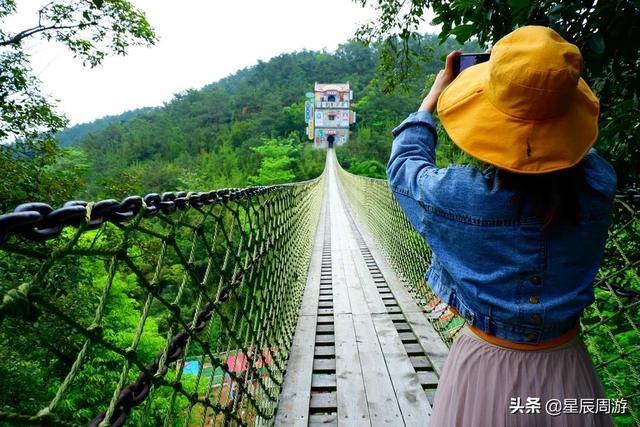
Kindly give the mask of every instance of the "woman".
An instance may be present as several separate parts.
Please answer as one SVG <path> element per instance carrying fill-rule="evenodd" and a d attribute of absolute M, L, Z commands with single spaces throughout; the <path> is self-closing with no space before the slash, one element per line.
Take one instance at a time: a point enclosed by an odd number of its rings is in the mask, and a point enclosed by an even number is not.
<path fill-rule="evenodd" d="M 489 62 L 468 68 L 453 80 L 452 61 L 459 52 L 452 52 L 421 107 L 393 131 L 395 138 L 387 170 L 393 193 L 414 227 L 425 237 L 433 252 L 433 260 L 426 277 L 435 294 L 468 322 L 452 346 L 435 397 L 431 426 L 612 426 L 610 415 L 597 410 L 597 399 L 606 397 L 585 347 L 579 337 L 578 320 L 583 309 L 595 300 L 592 283 L 601 261 L 610 221 L 617 178 L 611 166 L 591 148 L 597 138 L 599 101 L 580 77 L 582 58 L 578 49 L 549 28 L 530 26 L 517 29 L 494 45 Z M 441 170 L 435 166 L 436 130 L 431 114 L 437 108 L 443 126 L 455 144 L 474 157 L 489 165 L 483 172 L 472 166 L 451 166 Z"/>

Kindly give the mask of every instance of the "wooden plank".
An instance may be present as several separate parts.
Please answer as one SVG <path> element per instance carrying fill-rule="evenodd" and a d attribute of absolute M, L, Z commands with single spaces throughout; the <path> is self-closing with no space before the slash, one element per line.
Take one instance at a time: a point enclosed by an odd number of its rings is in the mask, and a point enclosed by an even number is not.
<path fill-rule="evenodd" d="M 393 321 L 400 323 L 403 332 L 409 332 L 408 324 L 402 314 L 403 308 L 401 302 L 408 302 L 413 303 L 412 310 L 417 307 L 410 294 L 406 292 L 398 298 L 386 281 L 386 273 L 383 268 L 378 271 L 373 271 L 370 275 L 376 290 L 381 298 L 384 297 L 388 307 L 388 314 L 377 314 L 373 317 L 384 319 L 385 325 L 381 326 L 392 339 L 385 344 L 391 346 L 389 354 L 394 354 L 392 364 L 399 363 L 398 369 L 413 377 L 412 386 L 414 392 L 406 393 L 407 382 L 399 379 L 393 384 L 397 387 L 396 394 L 401 411 L 405 405 L 408 414 L 413 414 L 413 416 L 404 416 L 404 410 L 402 414 L 407 425 L 428 425 L 429 417 L 424 414 L 430 414 L 430 405 L 420 383 L 416 373 L 395 327 Z M 374 255 L 364 257 L 367 262 L 366 267 L 379 267 Z M 420 396 L 421 406 L 415 407 L 415 396 Z M 416 337 L 406 335 L 404 339 L 411 339 L 415 343 Z M 412 397 L 400 403 L 401 398 Z M 391 378 L 392 382 L 396 376 L 392 373 Z M 371 241 L 366 242 L 371 249 Z M 429 362 L 423 357 L 427 365 Z"/>
<path fill-rule="evenodd" d="M 435 398 L 436 390 L 434 389 L 424 389 L 425 393 L 430 404 L 433 405 L 434 400 Z"/>
<path fill-rule="evenodd" d="M 320 286 L 321 266 L 323 262 L 324 240 L 327 210 L 327 199 L 325 195 L 322 205 L 318 225 L 315 236 L 312 256 L 308 272 L 307 280 L 300 308 L 298 321 L 291 348 L 282 391 L 276 416 L 275 425 L 282 426 L 304 426 L 308 424 L 308 420 L 314 351 L 314 339 L 317 320 L 318 300 Z"/>
<path fill-rule="evenodd" d="M 427 358 L 424 356 L 411 356 L 410 359 L 413 366 L 416 371 L 422 371 L 427 370 L 432 368 L 432 366 L 429 362 Z"/>
<path fill-rule="evenodd" d="M 334 322 L 333 318 L 333 314 L 326 314 L 324 315 L 318 315 L 317 318 L 317 323 L 320 324 L 331 324 Z"/>
<path fill-rule="evenodd" d="M 359 230 L 372 255 L 385 278 L 389 287 L 398 303 L 401 310 L 408 323 L 410 324 L 434 369 L 437 374 L 441 374 L 449 349 L 439 336 L 424 314 L 423 310 L 415 301 L 403 283 L 398 277 L 377 248 L 374 243 L 365 227 L 360 226 Z M 392 320 L 402 318 L 402 314 L 394 313 L 391 316 Z"/>
<path fill-rule="evenodd" d="M 312 369 L 314 352 L 313 333 L 309 335 L 309 330 L 315 330 L 315 316 L 304 315 L 299 317 L 289 358 L 282 392 L 279 401 L 275 424 L 279 426 L 303 426 L 307 424 L 309 408 Z"/>
<path fill-rule="evenodd" d="M 364 384 L 353 323 L 352 314 L 335 314 L 336 358 L 337 397 L 338 411 L 338 423 L 345 425 L 359 425 L 366 426 L 370 424 Z"/>
<path fill-rule="evenodd" d="M 341 198 L 339 198 L 340 204 L 332 204 L 332 220 L 331 225 L 332 231 L 337 237 L 335 241 L 335 251 L 336 257 L 333 261 L 337 271 L 344 275 L 344 281 L 349 299 L 350 311 L 342 311 L 337 308 L 338 303 L 336 297 L 336 312 L 346 312 L 354 314 L 361 314 L 368 313 L 368 309 L 360 281 L 361 280 L 356 271 L 351 254 L 351 246 L 356 245 L 355 238 L 349 225 Z"/>
<path fill-rule="evenodd" d="M 371 254 L 362 254 L 340 194 L 335 174 L 334 151 L 328 153 L 325 201 L 331 205 L 329 222 L 332 241 L 330 270 L 328 260 L 320 257 L 320 266 L 324 265 L 321 285 L 318 271 L 315 308 L 325 316 L 318 316 L 314 337 L 309 340 L 311 345 L 318 339 L 318 345 L 311 352 L 320 358 L 311 361 L 306 420 L 289 419 L 286 425 L 412 425 L 427 425 L 431 409 L 428 394 L 437 382 L 437 376 L 426 356 L 418 357 L 421 348 L 432 346 L 425 326 L 430 327 L 421 309 L 407 290 L 365 235 Z M 413 317 L 406 319 L 402 312 L 420 314 L 426 324 Z M 407 341 L 412 340 L 405 349 L 396 324 Z M 403 376 L 403 372 L 412 376 L 410 382 Z M 412 363 L 418 365 L 419 373 L 415 372 Z M 331 337 L 336 338 L 333 346 L 328 341 Z"/>
<path fill-rule="evenodd" d="M 370 313 L 387 313 L 386 308 L 380 294 L 374 285 L 373 280 L 365 264 L 359 249 L 357 248 L 352 248 L 350 252 L 352 261 L 358 276 L 359 276 L 365 299 Z"/>
<path fill-rule="evenodd" d="M 336 374 L 312 374 L 312 380 L 311 387 L 314 389 L 325 389 L 323 390 L 333 389 L 329 391 L 335 391 L 337 385 L 336 380 Z"/>
<path fill-rule="evenodd" d="M 316 346 L 314 350 L 314 356 L 317 358 L 324 358 L 335 357 L 335 346 Z"/>
<path fill-rule="evenodd" d="M 413 298 L 387 262 L 378 249 L 374 241 L 371 237 L 367 228 L 360 225 L 357 226 L 368 249 L 369 249 L 371 258 L 375 261 L 380 273 L 372 275 L 375 277 L 383 277 L 390 289 L 392 290 L 395 297 L 400 303 L 403 312 L 422 312 L 421 308 L 416 304 Z M 381 282 L 383 279 L 375 279 Z"/>
<path fill-rule="evenodd" d="M 351 307 L 344 269 L 344 264 L 342 260 L 342 251 L 339 246 L 339 237 L 332 235 L 332 257 L 334 262 L 333 275 L 333 300 L 334 304 L 333 309 L 333 314 L 344 314 L 351 313 Z M 336 232 L 332 225 L 332 234 Z M 332 209 L 332 214 L 336 209 Z"/>
<path fill-rule="evenodd" d="M 391 379 L 404 422 L 408 426 L 425 426 L 429 423 L 431 412 L 431 406 L 426 396 L 423 392 L 419 377 L 416 373 L 393 324 L 386 314 L 372 315 L 373 321 L 377 335 Z"/>
<path fill-rule="evenodd" d="M 394 322 L 394 325 L 397 331 L 400 332 L 408 332 L 412 331 L 411 327 L 410 326 L 407 322 Z"/>
<path fill-rule="evenodd" d="M 356 270 L 353 259 L 351 255 L 351 251 L 348 248 L 343 251 L 343 258 L 340 260 L 343 264 L 351 308 L 351 313 L 355 315 L 365 314 L 369 314 L 369 306 L 365 297 L 363 289 L 363 284 L 359 275 Z M 345 230 L 345 235 L 351 231 L 349 230 Z M 348 238 L 353 239 L 353 236 L 350 234 Z"/>
<path fill-rule="evenodd" d="M 335 411 L 337 403 L 336 400 L 336 392 L 315 392 L 314 390 L 311 394 L 309 409 L 312 412 L 331 411 Z"/>
<path fill-rule="evenodd" d="M 419 372 L 418 374 L 420 381 L 421 384 L 423 388 L 436 388 L 438 384 L 438 380 L 439 380 L 436 374 L 432 371 L 426 371 L 422 372 Z"/>
<path fill-rule="evenodd" d="M 368 309 L 361 312 L 366 313 L 385 313 L 386 309 L 381 298 L 374 285 L 373 279 L 362 255 L 355 234 L 348 217 L 348 213 L 345 209 L 344 226 L 346 230 L 344 235 L 350 237 L 346 240 L 348 244 L 348 253 L 345 254 L 345 262 L 350 262 L 353 271 L 358 279 L 363 296 Z"/>
<path fill-rule="evenodd" d="M 416 335 L 419 343 L 423 348 L 434 369 L 438 376 L 441 375 L 449 350 L 448 348 L 440 338 L 429 322 L 424 314 L 422 312 L 418 313 L 405 313 L 405 317 Z"/>
<path fill-rule="evenodd" d="M 312 365 L 314 373 L 332 373 L 336 371 L 336 359 L 314 359 Z"/>
<path fill-rule="evenodd" d="M 412 332 L 399 332 L 400 339 L 407 343 L 413 343 L 413 342 L 417 343 L 417 339 L 416 335 Z"/>
<path fill-rule="evenodd" d="M 405 322 L 406 321 L 405 316 L 401 313 L 391 313 L 393 314 L 389 314 L 389 318 L 393 321 Z"/>
<path fill-rule="evenodd" d="M 317 324 L 316 331 L 318 333 L 332 333 L 334 330 L 334 325 L 332 324 L 319 324 L 318 326 Z"/>
<path fill-rule="evenodd" d="M 337 414 L 333 413 L 334 414 L 311 414 L 309 417 L 309 426 L 338 426 L 337 419 Z"/>
<path fill-rule="evenodd" d="M 378 340 L 373 322 L 370 314 L 358 315 L 354 314 L 353 319 L 358 350 L 363 376 L 370 419 L 373 426 L 382 425 L 404 425 L 402 416 L 389 372 Z"/>
<path fill-rule="evenodd" d="M 330 221 L 332 245 L 331 244 L 332 266 L 332 272 L 334 304 L 333 310 L 334 314 L 343 313 L 351 313 L 351 305 L 346 281 L 343 258 L 344 246 L 343 248 L 344 239 L 342 227 L 344 220 L 344 211 L 341 199 L 338 192 L 337 182 L 334 169 L 327 170 L 328 174 L 327 199 L 331 206 L 330 213 Z M 332 168 L 334 163 L 330 162 L 326 165 Z"/>
<path fill-rule="evenodd" d="M 424 351 L 421 345 L 416 343 L 415 344 L 411 343 L 413 344 L 404 344 L 405 351 L 406 351 L 408 355 L 413 356 L 424 355 Z"/>
<path fill-rule="evenodd" d="M 315 336 L 315 342 L 317 346 L 327 345 L 331 345 L 335 342 L 335 338 L 333 334 L 319 334 Z"/>

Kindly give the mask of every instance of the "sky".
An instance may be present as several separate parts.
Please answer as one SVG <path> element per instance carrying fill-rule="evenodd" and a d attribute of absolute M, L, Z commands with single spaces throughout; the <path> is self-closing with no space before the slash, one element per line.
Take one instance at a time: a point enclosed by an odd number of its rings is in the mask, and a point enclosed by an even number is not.
<path fill-rule="evenodd" d="M 99 66 L 93 69 L 86 67 L 62 46 L 40 40 L 31 40 L 25 45 L 30 56 L 33 72 L 41 81 L 44 92 L 57 102 L 58 110 L 69 118 L 72 125 L 146 106 L 158 106 L 171 99 L 174 94 L 187 89 L 196 89 L 220 79 L 238 70 L 286 52 L 326 49 L 330 51 L 353 36 L 360 25 L 376 15 L 371 9 L 364 9 L 352 0 L 234 0 L 230 1 L 216 0 L 133 0 L 134 4 L 146 12 L 149 21 L 159 36 L 157 44 L 151 47 L 133 47 L 127 56 L 110 56 Z M 17 31 L 32 26 L 36 21 L 36 10 L 45 2 L 40 0 L 22 0 L 18 2 L 18 11 L 2 25 L 9 31 Z"/>

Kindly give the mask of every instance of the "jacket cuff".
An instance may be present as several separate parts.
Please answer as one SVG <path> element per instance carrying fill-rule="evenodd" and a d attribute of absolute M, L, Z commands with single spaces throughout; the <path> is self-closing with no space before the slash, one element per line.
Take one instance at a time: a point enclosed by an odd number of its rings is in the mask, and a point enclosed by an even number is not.
<path fill-rule="evenodd" d="M 435 122 L 431 114 L 425 111 L 418 111 L 410 114 L 402 123 L 392 130 L 394 138 L 396 137 L 404 130 L 408 127 L 420 125 L 426 126 L 428 128 L 436 135 L 436 127 Z"/>

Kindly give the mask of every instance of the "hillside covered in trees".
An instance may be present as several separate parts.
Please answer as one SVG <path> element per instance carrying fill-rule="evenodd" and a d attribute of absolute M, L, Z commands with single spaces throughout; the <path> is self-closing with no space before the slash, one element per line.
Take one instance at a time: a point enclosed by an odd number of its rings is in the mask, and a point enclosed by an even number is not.
<path fill-rule="evenodd" d="M 61 147 L 72 146 L 80 141 L 89 134 L 93 134 L 99 132 L 111 124 L 125 122 L 143 113 L 148 112 L 153 110 L 153 107 L 145 107 L 139 109 L 131 110 L 120 114 L 102 117 L 87 123 L 84 123 L 69 127 L 57 133 L 55 137 Z"/>
<path fill-rule="evenodd" d="M 2 203 L 3 211 L 20 202 L 38 199 L 55 205 L 71 198 L 120 198 L 127 195 L 176 190 L 203 191 L 218 188 L 303 180 L 317 176 L 324 166 L 324 152 L 312 149 L 304 133 L 304 94 L 310 90 L 315 82 L 349 82 L 354 91 L 359 122 L 354 129 L 355 136 L 339 154 L 346 166 L 356 173 L 382 176 L 391 143 L 390 130 L 418 105 L 435 72 L 441 68 L 443 54 L 460 46 L 451 40 L 440 46 L 435 36 L 427 35 L 413 46 L 420 55 L 431 56 L 431 60 L 416 66 L 410 79 L 392 93 L 383 93 L 383 83 L 376 78 L 378 51 L 376 46 L 367 47 L 357 42 L 344 43 L 334 52 L 305 51 L 282 55 L 243 70 L 200 89 L 180 93 L 162 107 L 137 110 L 63 130 L 57 137 L 63 152 L 52 154 L 46 161 L 40 156 L 37 186 L 25 171 L 35 165 L 26 165 L 22 179 L 13 179 L 12 197 Z M 269 158 L 278 158 L 278 163 L 268 162 Z"/>

